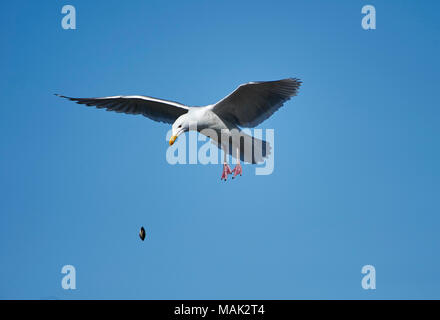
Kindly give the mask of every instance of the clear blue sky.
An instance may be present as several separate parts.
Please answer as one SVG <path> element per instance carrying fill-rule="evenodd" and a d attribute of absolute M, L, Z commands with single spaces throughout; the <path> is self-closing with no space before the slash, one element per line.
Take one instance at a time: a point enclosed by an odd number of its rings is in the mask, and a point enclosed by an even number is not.
<path fill-rule="evenodd" d="M 57 299 L 264 299 L 343 298 L 356 299 L 439 298 L 440 192 L 439 25 L 440 1 L 176 1 L 20 1 L 4 1 L 0 15 L 1 50 L 0 183 L 0 298 Z M 297 76 L 304 81 L 300 94 L 259 127 L 275 129 L 275 172 L 268 176 L 254 176 L 254 167 L 245 164 L 243 178 L 220 183 L 221 165 L 170 165 L 165 161 L 167 126 L 140 116 L 123 115 L 84 107 L 55 97 L 53 93 L 87 97 L 124 94 L 143 94 L 193 105 L 212 104 L 246 81 L 278 79 Z M 361 28 L 361 7 L 366 4 L 376 5 L 378 29 L 366 31 Z M 77 267 L 77 290 L 68 291 L 61 289 L 61 268 L 68 263 Z M 368 263 L 377 267 L 377 290 L 364 291 L 361 287 L 361 268 Z M 61 29 L 61 7 L 67 3 L 77 7 L 77 30 Z M 148 233 L 145 242 L 139 241 L 138 230 L 143 225 Z"/>

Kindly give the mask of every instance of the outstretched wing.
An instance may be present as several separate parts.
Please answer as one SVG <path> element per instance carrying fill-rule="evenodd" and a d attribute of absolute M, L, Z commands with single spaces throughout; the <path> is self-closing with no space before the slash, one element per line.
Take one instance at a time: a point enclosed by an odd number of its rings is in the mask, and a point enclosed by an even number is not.
<path fill-rule="evenodd" d="M 56 94 L 57 96 L 74 101 L 79 104 L 83 104 L 87 106 L 94 106 L 97 108 L 104 108 L 108 111 L 114 111 L 119 113 L 134 114 L 141 114 L 153 120 L 172 124 L 180 116 L 188 112 L 189 107 L 176 102 L 170 101 L 144 96 L 117 96 L 93 98 L 76 98 L 68 97 Z"/>
<path fill-rule="evenodd" d="M 212 111 L 222 118 L 241 127 L 254 127 L 266 120 L 288 100 L 297 94 L 299 88 L 302 82 L 298 79 L 294 78 L 282 79 L 284 80 L 261 82 L 252 82 L 240 85 L 236 90 L 213 106 Z"/>

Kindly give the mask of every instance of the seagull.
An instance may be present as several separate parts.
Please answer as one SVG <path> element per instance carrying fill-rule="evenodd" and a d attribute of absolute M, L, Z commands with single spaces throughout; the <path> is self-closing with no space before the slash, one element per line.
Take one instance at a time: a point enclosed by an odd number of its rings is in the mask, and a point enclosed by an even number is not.
<path fill-rule="evenodd" d="M 237 175 L 242 175 L 241 161 L 253 164 L 260 163 L 270 155 L 271 147 L 267 142 L 244 133 L 240 128 L 252 128 L 257 126 L 267 119 L 292 97 L 297 95 L 299 88 L 302 83 L 298 78 L 288 78 L 283 80 L 250 82 L 241 85 L 230 94 L 218 102 L 214 104 L 199 107 L 195 106 L 188 106 L 177 102 L 139 95 L 117 96 L 90 98 L 74 98 L 57 94 L 55 95 L 88 106 L 93 106 L 120 113 L 142 115 L 155 121 L 172 124 L 172 135 L 168 145 L 173 145 L 175 141 L 182 133 L 195 130 L 209 137 L 218 148 L 224 151 L 223 169 L 221 179 L 225 181 L 230 173 L 234 179 Z M 232 171 L 227 162 L 227 154 L 237 159 L 236 167 Z"/>

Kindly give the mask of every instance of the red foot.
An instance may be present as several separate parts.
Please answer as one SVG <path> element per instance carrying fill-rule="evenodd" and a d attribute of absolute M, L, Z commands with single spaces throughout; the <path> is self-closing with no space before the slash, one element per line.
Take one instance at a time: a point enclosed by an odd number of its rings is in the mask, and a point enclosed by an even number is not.
<path fill-rule="evenodd" d="M 239 174 L 241 177 L 242 175 L 242 167 L 240 163 L 238 163 L 232 171 L 233 175 L 232 179 L 233 179 Z"/>
<path fill-rule="evenodd" d="M 221 179 L 222 180 L 226 181 L 229 174 L 232 174 L 232 172 L 228 164 L 226 163 L 224 163 L 223 166 L 223 170 L 222 174 Z"/>

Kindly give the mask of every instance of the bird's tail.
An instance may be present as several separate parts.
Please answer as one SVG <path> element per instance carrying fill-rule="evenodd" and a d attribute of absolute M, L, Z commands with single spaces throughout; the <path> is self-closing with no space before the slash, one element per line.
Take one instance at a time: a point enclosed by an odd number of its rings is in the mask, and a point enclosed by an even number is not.
<path fill-rule="evenodd" d="M 237 149 L 239 149 L 240 159 L 242 161 L 253 164 L 263 163 L 266 158 L 270 156 L 272 148 L 269 142 L 254 137 L 242 131 L 237 131 L 228 138 L 218 142 L 218 147 L 224 150 L 228 150 L 228 154 L 232 156 L 233 158 L 237 158 Z"/>

